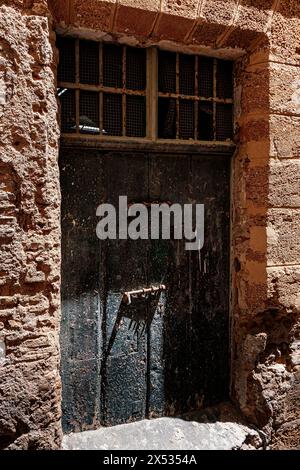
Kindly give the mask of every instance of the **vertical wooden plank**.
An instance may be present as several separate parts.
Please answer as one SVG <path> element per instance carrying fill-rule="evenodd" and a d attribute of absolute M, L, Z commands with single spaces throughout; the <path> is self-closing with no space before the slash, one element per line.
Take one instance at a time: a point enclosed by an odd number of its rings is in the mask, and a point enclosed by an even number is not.
<path fill-rule="evenodd" d="M 230 161 L 228 157 L 220 156 L 201 157 L 193 154 L 192 159 L 192 177 L 193 197 L 198 201 L 202 201 L 205 206 L 205 234 L 204 245 L 200 253 L 191 251 L 192 271 L 192 313 L 193 333 L 190 339 L 191 348 L 194 353 L 190 356 L 191 369 L 195 372 L 191 376 L 191 388 L 203 397 L 203 406 L 220 402 L 228 397 L 229 385 L 229 256 L 230 251 L 229 240 Z"/>
<path fill-rule="evenodd" d="M 99 423 L 98 406 L 98 392 L 100 388 L 100 376 L 99 351 L 101 350 L 100 319 L 99 278 L 99 243 L 95 233 L 96 221 L 96 208 L 99 201 L 97 188 L 101 187 L 101 165 L 97 157 L 97 152 L 90 151 L 86 152 L 65 149 L 60 152 L 60 169 L 62 200 L 62 314 L 61 326 L 62 334 L 60 339 L 62 355 L 61 365 L 63 381 L 63 422 L 64 430 L 69 431 L 76 429 L 81 431 L 87 426 Z"/>
<path fill-rule="evenodd" d="M 103 84 L 103 43 L 99 43 L 99 82 L 100 88 Z M 103 93 L 101 90 L 99 93 L 99 121 L 100 137 L 103 133 Z"/>
<path fill-rule="evenodd" d="M 146 347 L 147 333 L 146 329 L 147 319 L 147 302 L 145 298 L 133 299 L 130 306 L 121 302 L 123 291 L 147 287 L 147 240 L 129 240 L 107 240 L 100 243 L 106 247 L 106 264 L 101 266 L 106 272 L 106 292 L 105 307 L 106 315 L 103 333 L 106 337 L 106 344 L 102 356 L 102 364 L 103 378 L 101 386 L 102 408 L 102 423 L 112 425 L 144 418 L 146 407 Z M 104 175 L 103 183 L 107 196 L 107 201 L 117 207 L 120 195 L 127 195 L 129 203 L 134 201 L 147 199 L 148 193 L 148 156 L 144 155 L 109 152 L 106 156 L 104 163 Z"/>
<path fill-rule="evenodd" d="M 126 137 L 126 46 L 123 46 L 122 57 L 122 135 Z"/>
<path fill-rule="evenodd" d="M 180 74 L 179 57 L 179 53 L 176 53 L 176 93 L 178 96 L 179 92 Z M 179 121 L 180 117 L 179 108 L 179 99 L 177 96 L 176 101 L 176 139 L 179 139 Z"/>
<path fill-rule="evenodd" d="M 79 86 L 80 76 L 80 58 L 79 53 L 80 55 L 79 46 L 79 39 L 76 39 L 75 44 L 75 82 L 77 87 Z M 78 88 L 75 91 L 75 97 L 76 117 L 76 131 L 77 135 L 79 133 L 80 119 L 80 92 Z"/>
<path fill-rule="evenodd" d="M 160 240 L 151 240 L 151 250 L 149 254 L 149 282 L 155 284 L 163 283 L 167 285 L 167 291 L 154 298 L 151 303 L 151 316 L 150 331 L 151 337 L 148 368 L 150 377 L 149 415 L 153 417 L 176 412 L 183 408 L 183 403 L 188 393 L 188 366 L 189 358 L 186 352 L 188 347 L 187 326 L 189 304 L 186 294 L 188 290 L 188 259 L 183 240 Z M 182 205 L 189 201 L 187 192 L 189 167 L 186 155 L 153 155 L 150 162 L 150 174 L 149 179 L 150 199 L 177 203 Z"/>
<path fill-rule="evenodd" d="M 198 141 L 198 129 L 199 101 L 195 99 L 194 106 L 194 126 L 195 124 L 194 131 L 194 139 Z M 195 90 L 194 92 L 196 97 L 200 96 L 199 95 L 199 87 L 198 83 L 199 77 L 199 59 L 197 55 L 195 57 Z"/>
<path fill-rule="evenodd" d="M 217 93 L 217 59 L 214 59 L 213 64 L 213 140 L 216 140 L 216 101 L 215 101 Z"/>

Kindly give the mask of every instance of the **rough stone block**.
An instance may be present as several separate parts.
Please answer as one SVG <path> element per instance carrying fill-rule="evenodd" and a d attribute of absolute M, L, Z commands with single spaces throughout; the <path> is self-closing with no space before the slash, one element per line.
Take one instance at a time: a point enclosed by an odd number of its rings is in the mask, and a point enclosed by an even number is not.
<path fill-rule="evenodd" d="M 208 23 L 201 19 L 191 35 L 191 39 L 192 43 L 201 45 L 210 46 L 214 46 L 218 38 L 225 30 L 226 26 L 222 24 Z"/>
<path fill-rule="evenodd" d="M 294 116 L 290 116 L 270 115 L 270 155 L 280 159 L 287 158 L 300 158 L 300 117 Z"/>
<path fill-rule="evenodd" d="M 206 22 L 211 23 L 227 25 L 230 25 L 233 19 L 237 6 L 237 0 L 210 0 L 203 2 L 200 14 L 205 20 Z"/>
<path fill-rule="evenodd" d="M 273 4 L 273 0 L 247 0 L 242 2 L 242 4 L 238 11 L 237 18 L 234 25 L 242 29 L 260 32 L 265 32 Z"/>
<path fill-rule="evenodd" d="M 150 11 L 158 13 L 160 12 L 160 8 L 161 2 L 160 0 L 117 0 L 118 6 L 122 6 L 130 8 L 135 8 L 139 10 L 146 11 Z"/>
<path fill-rule="evenodd" d="M 252 165 L 254 166 L 248 167 L 247 171 L 244 175 L 245 180 L 246 184 L 246 199 L 256 205 L 260 207 L 265 207 L 268 205 L 269 189 L 269 177 L 268 173 L 269 171 L 267 165 L 260 166 L 256 166 Z"/>
<path fill-rule="evenodd" d="M 270 162 L 269 187 L 269 194 L 268 199 L 271 207 L 300 207 L 300 160 L 290 161 L 280 161 L 274 160 Z"/>
<path fill-rule="evenodd" d="M 177 16 L 182 17 L 193 19 L 197 18 L 198 9 L 199 1 L 197 0 L 162 0 L 161 5 L 161 11 L 164 13 Z"/>
<path fill-rule="evenodd" d="M 83 28 L 94 29 L 102 31 L 109 31 L 114 12 L 116 1 L 114 0 L 106 1 L 108 0 L 74 0 L 71 2 L 70 19 L 70 23 Z"/>
<path fill-rule="evenodd" d="M 70 14 L 70 1 L 72 0 L 59 1 L 61 0 L 49 0 L 49 5 L 54 18 L 57 23 L 63 23 L 67 25 L 69 24 Z"/>
<path fill-rule="evenodd" d="M 295 264 L 299 263 L 300 255 L 300 235 L 299 231 L 300 217 L 300 209 L 277 209 L 269 209 L 268 214 L 267 238 L 268 244 L 267 257 L 269 266 L 274 265 Z"/>
<path fill-rule="evenodd" d="M 245 74 L 243 78 L 242 88 L 241 105 L 242 112 L 245 114 L 253 112 L 265 114 L 269 108 L 270 104 L 269 92 L 270 94 L 269 73 L 269 69 L 267 65 L 263 64 L 260 66 L 254 66 L 248 67 Z"/>
<path fill-rule="evenodd" d="M 283 2 L 279 2 L 277 9 L 274 13 L 272 20 L 270 34 L 270 59 L 292 64 L 299 65 L 300 56 L 299 51 L 299 2 L 296 0 L 287 0 Z"/>
<path fill-rule="evenodd" d="M 286 113 L 300 116 L 300 67 L 290 66 L 292 65 L 274 64 L 274 63 L 270 65 L 270 108 L 271 112 L 286 114 Z"/>
<path fill-rule="evenodd" d="M 237 47 L 243 50 L 248 50 L 253 42 L 258 39 L 258 37 L 263 33 L 258 32 L 255 30 L 243 29 L 239 27 L 235 27 L 229 35 L 224 42 L 223 46 L 226 47 L 235 48 Z"/>
<path fill-rule="evenodd" d="M 278 8 L 277 12 L 287 18 L 299 18 L 300 14 L 300 5 L 298 1 L 299 0 L 286 0 L 283 2 L 279 2 Z"/>
<path fill-rule="evenodd" d="M 300 264 L 299 266 L 273 267 L 267 268 L 268 278 L 268 297 L 276 299 L 277 304 L 288 311 L 300 313 L 300 294 L 299 290 L 300 280 Z"/>
<path fill-rule="evenodd" d="M 257 261 L 247 260 L 245 264 L 245 268 L 248 274 L 249 285 L 250 284 L 254 284 L 264 286 L 266 282 L 266 266 L 265 261 L 261 262 Z"/>
<path fill-rule="evenodd" d="M 270 126 L 269 125 L 269 116 L 253 119 L 241 122 L 241 126 L 240 130 L 239 137 L 241 143 L 257 142 L 259 143 L 257 149 L 259 154 L 259 146 L 262 141 L 269 141 Z"/>
<path fill-rule="evenodd" d="M 175 1 L 175 2 L 168 0 L 163 0 L 161 4 L 161 12 L 153 34 L 155 38 L 178 41 L 182 41 L 192 29 L 198 14 L 198 1 L 192 0 Z"/>
<path fill-rule="evenodd" d="M 265 227 L 259 226 L 251 226 L 249 232 L 250 239 L 249 242 L 249 246 L 252 251 L 261 253 L 265 255 L 267 244 L 266 231 Z"/>
<path fill-rule="evenodd" d="M 299 449 L 300 445 L 299 430 L 300 422 L 300 418 L 287 422 L 278 428 L 274 434 L 273 439 L 272 446 L 272 450 L 294 450 Z M 294 405 L 291 415 L 295 417 L 295 410 L 298 416 L 299 402 L 300 386 L 294 388 L 293 398 L 296 405 L 296 410 Z M 285 401 L 286 406 L 289 406 L 289 401 L 292 400 L 291 393 Z"/>
<path fill-rule="evenodd" d="M 159 10 L 159 2 L 155 0 L 148 2 L 138 2 L 133 7 L 133 2 L 127 1 L 124 0 L 118 3 L 114 24 L 114 31 L 121 32 L 127 34 L 131 34 L 135 36 L 140 36 L 144 37 L 149 35 L 152 31 L 155 20 Z"/>
<path fill-rule="evenodd" d="M 49 5 L 51 13 L 52 13 L 55 23 L 60 23 L 66 25 L 68 25 L 70 21 L 70 1 L 68 0 L 48 0 Z"/>
<path fill-rule="evenodd" d="M 80 433 L 73 433 L 64 437 L 63 449 L 68 450 L 82 449 L 89 450 L 100 450 L 108 448 L 114 451 L 129 450 L 175 450 L 179 448 L 189 450 L 218 450 L 249 449 L 261 447 L 262 443 L 258 432 L 245 425 L 240 423 L 240 418 L 232 418 L 237 413 L 233 410 L 223 417 L 218 409 L 216 413 L 219 419 L 214 419 L 214 410 L 209 408 L 204 416 L 206 418 L 205 422 L 199 422 L 166 417 L 140 421 L 136 423 L 123 424 L 108 428 L 101 428 L 97 430 Z M 245 447 L 245 442 L 251 443 Z"/>
<path fill-rule="evenodd" d="M 186 36 L 192 29 L 194 22 L 191 18 L 181 17 L 175 17 L 171 15 L 162 13 L 159 18 L 153 34 L 153 38 L 158 38 L 164 40 L 183 41 Z"/>
<path fill-rule="evenodd" d="M 240 147 L 239 153 L 241 160 L 247 164 L 249 168 L 254 167 L 260 166 L 267 167 L 269 161 L 270 155 L 269 157 L 270 147 L 269 140 L 263 140 L 261 141 L 250 141 Z"/>
<path fill-rule="evenodd" d="M 50 38 L 54 39 L 49 30 L 47 1 L 36 1 L 24 4 L 10 1 L 0 5 L 0 28 L 3 36 L 0 42 L 0 73 L 5 70 L 6 91 L 2 95 L 1 133 L 3 148 L 0 159 L 1 213 L 0 226 L 7 236 L 14 230 L 14 237 L 2 240 L 0 252 L 1 277 L 0 281 L 1 335 L 6 346 L 5 364 L 0 369 L 1 395 L 6 397 L 0 404 L 0 448 L 59 448 L 61 435 L 59 418 L 60 398 L 60 382 L 58 366 L 58 307 L 49 307 L 51 295 L 58 297 L 54 282 L 50 280 L 59 265 L 59 194 L 57 160 L 58 141 L 57 104 L 55 93 L 55 65 Z M 48 245 L 39 261 L 35 262 L 35 257 L 25 253 L 25 246 L 37 236 L 48 240 Z M 37 394 L 39 383 L 50 370 L 53 375 L 42 395 Z M 42 276 L 36 282 L 25 283 L 26 273 L 31 277 Z M 42 195 L 49 190 L 56 193 L 55 197 L 46 198 Z M 39 315 L 45 319 L 44 323 L 38 323 Z"/>
<path fill-rule="evenodd" d="M 292 364 L 295 368 L 295 366 L 300 366 L 300 340 L 295 340 L 291 345 L 291 358 Z"/>
<path fill-rule="evenodd" d="M 259 263 L 255 262 L 250 264 L 249 266 L 245 265 L 245 271 L 242 272 L 238 283 L 239 287 L 238 292 L 238 307 L 240 312 L 241 320 L 248 321 L 258 313 L 264 310 L 266 306 L 266 293 L 267 289 L 266 284 L 266 268 L 265 263 Z M 259 282 L 253 282 L 255 277 Z M 250 276 L 251 280 L 248 280 Z"/>

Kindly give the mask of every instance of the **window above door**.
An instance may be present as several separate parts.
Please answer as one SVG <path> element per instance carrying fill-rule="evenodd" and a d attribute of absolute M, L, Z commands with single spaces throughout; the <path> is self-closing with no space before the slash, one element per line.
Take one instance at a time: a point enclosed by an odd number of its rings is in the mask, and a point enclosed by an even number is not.
<path fill-rule="evenodd" d="M 231 142 L 233 131 L 233 62 L 202 56 L 170 52 L 152 47 L 146 49 L 100 42 L 82 40 L 66 37 L 58 37 L 57 44 L 60 55 L 58 71 L 58 96 L 60 100 L 62 135 L 103 140 L 136 140 L 186 142 Z"/>

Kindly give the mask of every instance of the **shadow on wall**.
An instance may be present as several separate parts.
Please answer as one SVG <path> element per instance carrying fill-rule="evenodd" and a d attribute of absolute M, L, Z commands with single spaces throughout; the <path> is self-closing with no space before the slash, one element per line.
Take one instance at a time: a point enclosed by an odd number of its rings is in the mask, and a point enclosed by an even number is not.
<path fill-rule="evenodd" d="M 286 220 L 284 215 L 278 215 L 278 209 L 274 209 L 274 196 L 284 176 L 274 185 L 277 168 L 272 154 L 271 143 L 274 131 L 270 126 L 273 110 L 270 101 L 270 80 L 269 47 L 266 38 L 249 55 L 237 64 L 236 75 L 236 90 L 242 104 L 237 119 L 239 130 L 237 136 L 239 143 L 233 162 L 233 215 L 232 228 L 233 254 L 232 335 L 233 343 L 232 366 L 232 394 L 243 413 L 251 422 L 264 430 L 268 439 L 272 439 L 286 418 L 286 395 L 293 382 L 291 355 L 297 317 L 295 308 L 284 305 L 280 296 L 280 284 L 283 271 L 270 266 L 278 253 L 280 243 L 284 243 L 284 230 L 281 225 Z"/>

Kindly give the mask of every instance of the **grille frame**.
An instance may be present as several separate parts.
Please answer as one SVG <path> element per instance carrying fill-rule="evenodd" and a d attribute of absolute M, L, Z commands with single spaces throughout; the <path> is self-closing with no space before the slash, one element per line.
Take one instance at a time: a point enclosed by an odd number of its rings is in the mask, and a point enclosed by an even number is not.
<path fill-rule="evenodd" d="M 66 123 L 61 123 L 61 136 L 69 139 L 76 140 L 83 139 L 105 141 L 121 141 L 160 142 L 190 144 L 200 144 L 204 143 L 226 145 L 234 145 L 233 137 L 234 129 L 234 107 L 233 90 L 234 74 L 230 75 L 232 94 L 229 98 L 227 90 L 226 97 L 218 97 L 218 87 L 217 80 L 219 61 L 222 65 L 225 60 L 193 54 L 183 54 L 179 52 L 170 52 L 175 59 L 176 63 L 175 78 L 176 86 L 173 92 L 160 91 L 159 68 L 160 56 L 169 52 L 153 46 L 148 48 L 135 48 L 140 56 L 144 55 L 144 62 L 145 74 L 142 80 L 140 71 L 137 75 L 145 87 L 141 90 L 141 85 L 134 86 L 130 89 L 126 87 L 128 72 L 126 68 L 126 58 L 129 52 L 134 53 L 132 46 L 121 45 L 114 43 L 98 42 L 94 41 L 99 52 L 98 83 L 80 83 L 81 73 L 80 66 L 82 62 L 89 62 L 80 60 L 80 50 L 84 41 L 87 45 L 87 40 L 73 38 L 74 42 L 75 72 L 75 80 L 71 82 L 62 81 L 58 76 L 58 90 L 66 89 L 75 94 L 75 114 L 74 119 L 76 123 L 71 130 L 66 129 Z M 98 100 L 97 104 L 99 117 L 95 127 L 99 127 L 98 132 L 82 132 L 82 128 L 80 112 L 80 96 L 84 91 L 98 93 Z M 122 61 L 121 65 L 122 75 L 122 83 L 118 81 L 118 87 L 104 85 L 104 77 L 105 47 L 110 48 L 116 47 L 121 53 Z M 118 94 L 122 100 L 121 113 L 122 131 L 107 133 L 104 126 L 105 104 L 105 95 Z M 176 128 L 174 135 L 165 137 L 159 129 L 159 102 L 164 99 L 175 101 L 176 105 L 176 112 L 175 116 Z M 129 96 L 138 97 L 145 101 L 145 115 L 141 123 L 141 130 L 137 126 L 137 121 L 133 126 L 127 125 L 130 118 L 126 112 L 129 108 L 126 101 Z M 194 63 L 194 75 L 193 79 L 194 89 L 194 94 L 185 94 L 180 71 L 185 60 L 190 63 L 189 73 L 191 73 L 191 63 Z M 201 63 L 212 64 L 212 70 L 206 69 L 206 79 L 212 75 L 212 96 L 200 96 Z M 212 106 L 212 132 L 201 133 L 199 129 L 201 116 L 200 107 L 206 104 Z M 217 109 L 223 109 L 221 105 L 232 108 L 229 125 L 225 129 L 232 129 L 232 133 L 229 137 L 226 132 L 222 132 L 218 127 L 222 121 L 217 116 Z M 181 115 L 182 103 L 186 103 L 186 110 L 188 106 L 188 101 L 193 103 L 194 113 L 193 120 L 194 132 L 190 131 L 186 134 L 182 130 L 192 126 L 187 121 L 188 117 Z M 126 128 L 136 129 L 136 135 L 127 135 Z M 201 135 L 209 135 L 211 139 L 207 140 L 200 139 Z M 62 43 L 64 38 L 60 37 L 58 42 Z M 208 90 L 207 83 L 203 89 Z M 230 64 L 234 65 L 232 61 L 226 61 Z M 132 98 L 132 102 L 140 100 Z M 190 83 L 189 90 L 193 87 Z M 192 117 L 189 111 L 188 116 Z M 134 76 L 134 71 L 130 73 Z M 221 135 L 222 139 L 217 139 Z"/>

